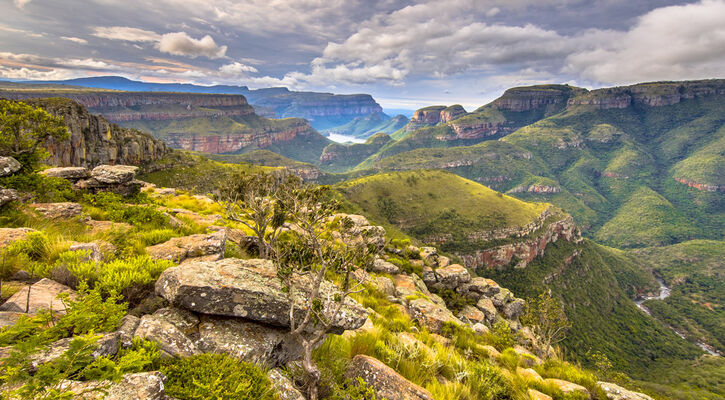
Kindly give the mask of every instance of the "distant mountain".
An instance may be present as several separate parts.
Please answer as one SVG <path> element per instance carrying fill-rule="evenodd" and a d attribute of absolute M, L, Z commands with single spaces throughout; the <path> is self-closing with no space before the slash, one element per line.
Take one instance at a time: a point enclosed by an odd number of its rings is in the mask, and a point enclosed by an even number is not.
<path fill-rule="evenodd" d="M 270 118 L 285 118 L 294 117 L 307 119 L 314 128 L 319 130 L 345 124 L 355 118 L 382 112 L 382 108 L 370 95 L 364 94 L 339 95 L 328 93 L 306 92 L 295 92 L 283 87 L 256 89 L 250 89 L 246 86 L 220 85 L 208 86 L 174 83 L 153 83 L 130 80 L 126 78 L 114 76 L 106 76 L 54 81 L 28 81 L 24 83 L 43 84 L 61 84 L 103 89 L 144 92 L 173 92 L 219 94 L 242 94 L 255 109 L 256 113 L 262 116 Z"/>
<path fill-rule="evenodd" d="M 366 138 L 378 133 L 382 133 L 391 134 L 405 126 L 408 122 L 408 118 L 402 115 L 397 115 L 392 118 L 381 112 L 379 113 L 373 113 L 363 117 L 357 117 L 346 124 L 325 130 L 324 132 L 357 137 L 358 138 Z"/>

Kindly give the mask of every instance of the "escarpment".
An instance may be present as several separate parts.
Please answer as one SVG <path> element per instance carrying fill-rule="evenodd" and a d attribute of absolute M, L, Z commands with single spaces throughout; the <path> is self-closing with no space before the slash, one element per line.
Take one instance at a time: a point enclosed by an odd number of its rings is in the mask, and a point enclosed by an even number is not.
<path fill-rule="evenodd" d="M 638 84 L 629 86 L 593 90 L 579 95 L 568 100 L 567 106 L 571 107 L 580 105 L 591 106 L 600 109 L 619 109 L 636 106 L 662 107 L 677 104 L 685 100 L 725 94 L 725 80 L 703 80 L 699 81 L 673 82 L 659 82 Z"/>

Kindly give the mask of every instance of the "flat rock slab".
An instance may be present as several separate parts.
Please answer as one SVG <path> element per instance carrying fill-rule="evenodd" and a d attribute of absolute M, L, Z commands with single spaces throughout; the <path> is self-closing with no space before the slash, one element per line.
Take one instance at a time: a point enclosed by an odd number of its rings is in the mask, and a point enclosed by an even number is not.
<path fill-rule="evenodd" d="M 5 303 L 0 306 L 0 311 L 23 312 L 30 314 L 36 314 L 39 310 L 44 309 L 59 313 L 65 313 L 65 306 L 61 300 L 56 297 L 61 293 L 74 293 L 74 291 L 67 286 L 61 284 L 49 279 L 45 278 L 30 286 L 25 286 L 8 299 Z M 30 288 L 30 296 L 28 299 L 28 288 Z"/>
<path fill-rule="evenodd" d="M 61 389 L 69 390 L 75 393 L 74 399 L 85 400 L 127 400 L 131 399 L 136 400 L 166 400 L 171 398 L 166 396 L 164 385 L 166 378 L 162 373 L 158 371 L 148 372 L 127 374 L 123 376 L 120 382 L 102 381 L 89 381 L 85 382 L 75 381 L 65 381 L 61 383 Z"/>
<path fill-rule="evenodd" d="M 586 388 L 582 386 L 568 381 L 558 379 L 548 378 L 550 379 L 545 379 L 545 383 L 553 385 L 560 389 L 564 394 L 568 394 L 578 392 L 589 396 L 589 392 Z"/>
<path fill-rule="evenodd" d="M 36 232 L 36 230 L 31 228 L 23 228 L 0 228 L 0 248 L 3 248 L 18 240 L 25 240 L 30 232 Z"/>
<path fill-rule="evenodd" d="M 90 172 L 88 168 L 82 167 L 54 167 L 56 168 L 51 168 L 41 171 L 40 174 L 50 177 L 62 178 L 68 180 L 75 181 L 83 179 L 90 177 Z"/>
<path fill-rule="evenodd" d="M 187 357 L 200 353 L 192 340 L 182 331 L 183 327 L 177 327 L 175 323 L 179 322 L 177 319 L 169 317 L 167 310 L 162 309 L 151 315 L 144 315 L 141 319 L 134 333 L 134 337 L 150 340 L 156 342 L 159 346 L 159 348 L 165 356 L 174 356 Z"/>
<path fill-rule="evenodd" d="M 70 349 L 71 343 L 76 337 L 70 337 L 59 340 L 48 345 L 47 349 L 43 351 L 34 354 L 29 357 L 31 361 L 30 366 L 31 370 L 36 370 L 39 366 L 56 360 L 61 357 L 64 353 Z M 118 350 L 118 334 L 114 332 L 97 335 L 97 347 L 91 355 L 94 360 L 101 357 L 114 355 Z"/>
<path fill-rule="evenodd" d="M 58 203 L 38 203 L 30 204 L 29 207 L 33 209 L 42 216 L 49 219 L 70 219 L 81 215 L 82 211 L 82 207 L 80 204 L 72 202 L 60 202 Z"/>
<path fill-rule="evenodd" d="M 151 258 L 169 260 L 179 263 L 185 260 L 192 259 L 197 259 L 200 261 L 217 261 L 224 257 L 226 238 L 226 231 L 219 231 L 208 235 L 202 234 L 173 238 L 166 242 L 145 248 Z"/>
<path fill-rule="evenodd" d="M 598 382 L 597 384 L 605 391 L 609 400 L 653 400 L 652 397 L 645 394 L 628 390 L 620 386 L 613 383 L 605 382 Z"/>
<path fill-rule="evenodd" d="M 238 317 L 281 327 L 290 327 L 290 304 L 294 305 L 293 310 L 296 321 L 302 320 L 305 313 L 306 302 L 304 293 L 311 291 L 311 276 L 299 276 L 294 278 L 295 282 L 291 300 L 284 289 L 271 260 L 254 259 L 250 260 L 226 259 L 215 262 L 194 261 L 164 270 L 156 284 L 156 293 L 165 298 L 174 305 L 203 314 Z M 333 317 L 329 315 L 334 333 L 341 333 L 345 330 L 354 330 L 363 325 L 367 316 L 367 311 L 356 302 L 348 297 L 339 314 Z M 322 299 L 332 299 L 338 291 L 334 284 L 323 280 L 320 290 Z M 333 300 L 323 300 L 321 313 L 330 313 L 334 305 Z"/>
<path fill-rule="evenodd" d="M 134 179 L 139 168 L 135 166 L 123 165 L 101 165 L 94 168 L 91 172 L 91 177 L 101 183 L 108 184 L 120 184 L 129 182 Z"/>
<path fill-rule="evenodd" d="M 399 374 L 394 370 L 375 358 L 363 355 L 357 355 L 351 361 L 346 372 L 347 378 L 353 379 L 360 378 L 372 387 L 378 397 L 390 400 L 433 400 L 431 393 L 419 386 L 409 381 Z"/>
<path fill-rule="evenodd" d="M 14 325 L 19 320 L 21 316 L 26 315 L 26 314 L 18 312 L 4 311 L 0 311 L 0 329 L 5 327 Z"/>

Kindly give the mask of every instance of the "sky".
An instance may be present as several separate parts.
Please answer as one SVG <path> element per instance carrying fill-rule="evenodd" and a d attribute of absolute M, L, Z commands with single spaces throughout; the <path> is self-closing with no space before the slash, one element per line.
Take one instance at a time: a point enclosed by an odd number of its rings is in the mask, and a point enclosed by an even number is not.
<path fill-rule="evenodd" d="M 434 104 L 463 104 L 469 111 L 499 96 L 508 87 L 546 83 L 565 83 L 590 88 L 637 83 L 645 81 L 725 78 L 725 0 L 676 1 L 670 0 L 461 0 L 406 1 L 392 0 L 153 0 L 0 0 L 0 79 L 55 80 L 82 77 L 115 75 L 146 81 L 246 85 L 252 88 L 283 86 L 296 90 L 372 94 L 383 107 L 413 109 Z"/>

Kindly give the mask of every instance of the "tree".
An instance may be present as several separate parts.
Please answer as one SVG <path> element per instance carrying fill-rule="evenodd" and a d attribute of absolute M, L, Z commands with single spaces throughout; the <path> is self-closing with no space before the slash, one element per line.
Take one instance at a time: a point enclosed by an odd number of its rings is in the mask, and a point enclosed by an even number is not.
<path fill-rule="evenodd" d="M 542 292 L 540 295 L 527 301 L 526 311 L 521 320 L 524 325 L 530 326 L 534 334 L 539 342 L 537 347 L 543 357 L 548 357 L 550 347 L 560 342 L 566 337 L 566 333 L 571 326 L 564 312 L 560 301 L 552 297 L 549 293 Z"/>
<path fill-rule="evenodd" d="M 358 268 L 366 269 L 371 266 L 378 249 L 367 241 L 365 235 L 355 231 L 353 222 L 347 217 L 332 218 L 339 204 L 330 198 L 330 188 L 325 186 L 297 188 L 288 199 L 289 218 L 296 228 L 278 242 L 275 257 L 278 276 L 286 287 L 290 302 L 290 334 L 301 346 L 303 355 L 302 365 L 309 377 L 308 398 L 314 400 L 318 399 L 317 388 L 320 378 L 320 372 L 312 358 L 312 352 L 332 330 L 332 324 L 341 316 L 340 312 L 351 294 L 364 290 L 363 284 L 354 278 L 353 271 Z M 328 276 L 336 281 L 338 291 L 332 296 L 324 297 L 320 287 Z M 304 299 L 303 313 L 296 318 L 294 310 L 300 306 L 293 301 L 295 295 L 302 295 Z"/>
<path fill-rule="evenodd" d="M 11 156 L 19 161 L 26 170 L 32 170 L 42 161 L 49 156 L 43 147 L 51 138 L 60 141 L 68 139 L 70 135 L 62 117 L 53 116 L 41 108 L 36 108 L 22 102 L 16 102 L 5 100 L 0 100 L 0 156 Z"/>
<path fill-rule="evenodd" d="M 217 202 L 224 207 L 228 219 L 241 223 L 246 226 L 254 232 L 259 250 L 260 257 L 268 259 L 287 216 L 285 205 L 290 193 L 299 185 L 299 179 L 292 175 L 286 174 L 275 175 L 267 173 L 250 174 L 245 172 L 240 172 L 222 184 L 214 196 Z"/>

